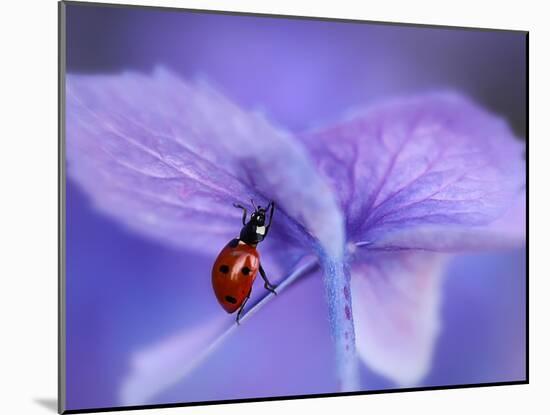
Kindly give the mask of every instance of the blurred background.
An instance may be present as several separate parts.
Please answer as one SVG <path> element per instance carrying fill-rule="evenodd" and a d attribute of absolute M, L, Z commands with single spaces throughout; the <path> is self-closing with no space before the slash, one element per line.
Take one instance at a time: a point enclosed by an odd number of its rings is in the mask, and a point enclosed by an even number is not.
<path fill-rule="evenodd" d="M 296 133 L 338 119 L 347 112 L 388 97 L 449 88 L 467 94 L 492 111 L 506 118 L 519 138 L 526 137 L 525 34 L 500 31 L 463 30 L 178 12 L 147 9 L 68 5 L 67 10 L 67 71 L 71 73 L 117 73 L 124 70 L 148 72 L 160 64 L 190 79 L 205 78 L 243 108 L 263 110 L 272 121 Z M 116 406 L 122 380 L 128 374 L 130 354 L 221 312 L 211 291 L 210 269 L 213 258 L 177 251 L 128 232 L 112 220 L 95 212 L 84 194 L 69 178 L 67 182 L 67 408 Z M 154 399 L 159 403 L 335 392 L 337 388 L 328 324 L 321 316 L 327 315 L 320 278 L 309 277 L 275 300 L 190 376 Z M 525 378 L 525 249 L 457 257 L 452 262 L 444 285 L 442 334 L 437 345 L 432 370 L 421 385 L 442 385 L 519 380 Z M 394 388 L 393 384 L 362 367 L 361 382 L 364 389 Z"/>

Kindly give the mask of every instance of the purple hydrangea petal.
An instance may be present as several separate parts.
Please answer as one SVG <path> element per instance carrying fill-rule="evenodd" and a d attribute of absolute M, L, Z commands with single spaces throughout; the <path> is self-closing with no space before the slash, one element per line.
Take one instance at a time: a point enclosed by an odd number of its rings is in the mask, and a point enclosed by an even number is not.
<path fill-rule="evenodd" d="M 324 248 L 338 255 L 343 245 L 343 220 L 333 194 L 317 173 L 304 148 L 284 130 L 274 127 L 260 115 L 244 111 L 205 83 L 189 83 L 161 68 L 152 74 L 126 73 L 111 75 L 67 75 L 67 151 L 69 175 L 79 183 L 97 207 L 134 231 L 180 248 L 216 251 L 238 234 L 241 211 L 232 207 L 232 203 L 249 204 L 250 197 L 264 206 L 273 199 L 277 205 L 276 223 L 270 235 L 274 242 L 282 241 L 287 245 L 306 246 L 317 239 Z"/>
<path fill-rule="evenodd" d="M 119 394 L 119 403 L 126 406 L 149 404 L 153 403 L 152 398 L 162 391 L 170 387 L 193 370 L 202 361 L 196 357 L 201 355 L 219 336 L 231 324 L 225 315 L 202 323 L 194 328 L 172 336 L 134 354 L 130 363 L 130 372 L 123 382 Z"/>
<path fill-rule="evenodd" d="M 359 356 L 372 370 L 391 379 L 401 386 L 414 386 L 425 376 L 430 368 L 433 348 L 440 330 L 439 304 L 440 300 L 440 286 L 445 256 L 441 254 L 410 252 L 408 253 L 387 253 L 374 255 L 364 262 L 356 264 L 352 270 L 352 295 L 356 328 L 356 344 Z"/>
<path fill-rule="evenodd" d="M 523 158 L 523 144 L 516 140 L 505 122 L 462 96 L 451 93 L 441 93 L 393 101 L 356 114 L 348 119 L 327 129 L 305 134 L 302 138 L 312 153 L 318 168 L 331 184 L 337 194 L 346 217 L 348 239 L 355 243 L 383 247 L 390 235 L 394 248 L 400 232 L 409 237 L 427 229 L 433 234 L 445 235 L 450 231 L 457 236 L 449 246 L 476 242 L 466 240 L 470 234 L 475 240 L 483 229 L 504 214 L 511 201 L 523 192 L 525 184 L 525 164 Z"/>
<path fill-rule="evenodd" d="M 497 219 L 484 226 L 461 226 L 449 225 L 442 231 L 441 226 L 430 224 L 421 225 L 415 228 L 396 229 L 383 235 L 375 241 L 358 245 L 361 251 L 366 250 L 370 252 L 379 250 L 386 251 L 421 250 L 440 252 L 466 252 L 509 249 L 524 245 L 526 241 L 526 196 L 524 190 L 511 201 L 508 209 Z"/>

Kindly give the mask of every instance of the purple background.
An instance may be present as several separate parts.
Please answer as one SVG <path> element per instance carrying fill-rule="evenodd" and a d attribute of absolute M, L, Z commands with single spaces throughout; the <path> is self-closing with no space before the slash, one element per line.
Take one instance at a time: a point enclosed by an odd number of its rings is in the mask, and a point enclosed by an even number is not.
<path fill-rule="evenodd" d="M 525 137 L 525 35 L 520 33 L 442 29 L 175 12 L 150 9 L 116 8 L 69 5 L 67 9 L 67 71 L 73 73 L 114 73 L 129 69 L 148 72 L 160 64 L 189 78 L 205 78 L 219 87 L 225 94 L 245 108 L 261 108 L 270 119 L 294 132 L 339 118 L 349 110 L 387 97 L 450 87 L 467 94 L 508 119 L 518 136 Z M 67 408 L 116 406 L 120 383 L 127 371 L 131 353 L 220 312 L 210 288 L 210 267 L 213 259 L 167 248 L 126 231 L 114 221 L 95 212 L 80 189 L 68 179 L 67 190 Z M 159 403 L 334 392 L 336 388 L 328 323 L 318 316 L 327 314 L 320 278 L 310 277 L 272 303 L 189 377 L 157 397 Z M 441 385 L 518 380 L 525 379 L 525 249 L 510 252 L 481 254 L 458 257 L 452 262 L 444 287 L 443 332 L 437 345 L 432 370 L 422 384 Z M 363 368 L 361 378 L 364 389 L 392 388 L 394 384 Z"/>

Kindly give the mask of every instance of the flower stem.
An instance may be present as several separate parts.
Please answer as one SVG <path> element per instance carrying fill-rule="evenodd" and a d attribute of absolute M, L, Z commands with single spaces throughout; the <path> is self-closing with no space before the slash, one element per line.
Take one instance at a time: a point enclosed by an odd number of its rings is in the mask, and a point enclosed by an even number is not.
<path fill-rule="evenodd" d="M 340 387 L 341 391 L 353 391 L 359 389 L 359 378 L 357 360 L 355 346 L 355 335 L 351 299 L 350 274 L 343 261 L 335 259 L 325 255 L 321 255 L 321 263 L 323 270 L 324 283 L 329 305 L 329 319 L 331 332 L 335 346 L 337 368 Z"/>

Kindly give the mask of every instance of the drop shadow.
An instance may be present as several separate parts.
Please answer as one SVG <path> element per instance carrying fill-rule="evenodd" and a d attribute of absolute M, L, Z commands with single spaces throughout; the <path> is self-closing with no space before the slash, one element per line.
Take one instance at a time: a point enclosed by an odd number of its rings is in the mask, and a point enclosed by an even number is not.
<path fill-rule="evenodd" d="M 36 398 L 35 397 L 34 402 L 43 407 L 55 413 L 57 413 L 57 399 L 49 398 Z"/>

